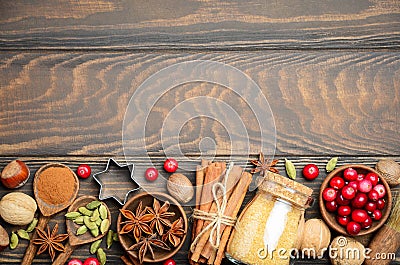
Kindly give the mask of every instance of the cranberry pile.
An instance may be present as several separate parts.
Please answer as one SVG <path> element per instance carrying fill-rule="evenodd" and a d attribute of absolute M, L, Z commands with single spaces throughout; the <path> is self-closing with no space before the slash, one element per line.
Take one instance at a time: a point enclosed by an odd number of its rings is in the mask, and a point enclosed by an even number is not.
<path fill-rule="evenodd" d="M 365 175 L 352 168 L 348 168 L 342 172 L 343 174 L 334 176 L 329 182 L 329 187 L 325 188 L 322 194 L 327 211 L 337 214 L 336 219 L 339 224 L 345 227 L 349 235 L 356 235 L 363 229 L 368 229 L 372 226 L 372 222 L 380 220 L 382 217 L 382 211 L 385 207 L 385 202 L 384 197 L 386 194 L 385 186 L 381 184 L 378 175 L 372 172 Z"/>

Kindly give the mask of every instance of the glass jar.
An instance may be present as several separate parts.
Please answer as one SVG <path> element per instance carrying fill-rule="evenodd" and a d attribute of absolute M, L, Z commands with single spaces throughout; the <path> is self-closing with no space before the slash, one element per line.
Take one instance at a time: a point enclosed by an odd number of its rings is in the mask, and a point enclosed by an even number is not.
<path fill-rule="evenodd" d="M 232 235 L 228 244 L 226 256 L 231 261 L 236 264 L 263 265 L 286 265 L 290 263 L 290 255 L 295 245 L 297 237 L 299 224 L 303 220 L 305 208 L 308 208 L 312 201 L 311 195 L 312 189 L 292 180 L 271 172 L 267 172 L 265 177 L 260 185 L 257 193 L 253 199 L 245 208 L 239 217 Z"/>

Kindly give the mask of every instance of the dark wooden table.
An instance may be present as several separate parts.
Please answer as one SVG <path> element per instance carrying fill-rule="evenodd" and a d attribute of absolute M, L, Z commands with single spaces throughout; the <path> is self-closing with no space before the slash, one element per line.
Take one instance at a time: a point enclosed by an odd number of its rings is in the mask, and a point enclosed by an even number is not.
<path fill-rule="evenodd" d="M 131 97 L 138 87 L 153 74 L 173 64 L 193 60 L 209 60 L 224 63 L 242 71 L 258 84 L 269 103 L 274 116 L 276 131 L 276 156 L 280 161 L 277 167 L 284 173 L 284 157 L 294 161 L 298 175 L 305 164 L 314 162 L 322 169 L 331 156 L 339 156 L 339 164 L 357 163 L 372 166 L 383 157 L 400 161 L 400 1 L 256 1 L 185 1 L 179 0 L 149 1 L 43 1 L 39 3 L 18 0 L 0 2 L 0 170 L 12 159 L 18 158 L 26 162 L 34 173 L 40 166 L 50 162 L 61 162 L 75 170 L 80 163 L 92 165 L 93 174 L 105 168 L 108 158 L 112 157 L 121 163 L 125 162 L 122 141 L 122 125 L 126 108 Z M 247 107 L 235 94 L 216 84 L 196 83 L 177 86 L 157 102 L 146 128 L 146 150 L 153 164 L 161 168 L 165 158 L 160 133 L 161 123 L 174 106 L 186 99 L 198 96 L 208 96 L 227 102 L 239 110 Z M 217 121 L 199 118 L 187 122 L 181 129 L 180 150 L 193 161 L 201 154 L 200 139 L 210 137 L 217 142 L 215 160 L 229 160 L 233 154 L 242 166 L 248 166 L 247 153 L 240 152 L 232 154 L 228 134 Z M 250 157 L 255 158 L 260 149 L 255 120 L 244 112 L 243 121 L 251 136 Z M 28 242 L 22 240 L 17 249 L 0 252 L 0 264 L 19 264 Z M 91 179 L 82 180 L 79 195 L 97 195 L 100 187 Z M 121 264 L 122 249 L 115 243 L 107 253 L 109 264 Z M 144 155 L 130 157 L 135 163 L 136 176 L 140 176 L 150 164 Z M 298 180 L 313 188 L 316 196 L 326 173 L 322 170 L 320 177 L 312 182 L 307 182 L 300 176 Z M 175 257 L 178 264 L 188 264 L 187 256 L 189 241 Z M 112 225 L 114 229 L 119 206 L 114 200 L 105 200 L 113 215 Z M 88 246 L 82 246 L 73 252 L 73 257 L 84 259 L 89 256 Z M 326 258 L 318 261 L 296 260 L 295 264 L 330 264 Z M 321 216 L 316 202 L 307 213 L 307 218 Z M 49 256 L 41 255 L 35 259 L 34 264 L 50 264 Z M 63 212 L 51 219 L 51 224 L 58 222 L 64 231 Z M 32 194 L 32 178 L 20 191 Z M 10 232 L 18 228 L 5 224 L 2 219 L 0 223 Z M 0 186 L 0 197 L 11 191 Z M 398 252 L 393 264 L 400 264 L 400 256 Z M 194 180 L 193 172 L 182 172 Z M 249 191 L 246 202 L 255 194 Z M 192 106 L 199 111 L 206 106 Z M 191 213 L 191 207 L 185 207 L 187 214 Z"/>

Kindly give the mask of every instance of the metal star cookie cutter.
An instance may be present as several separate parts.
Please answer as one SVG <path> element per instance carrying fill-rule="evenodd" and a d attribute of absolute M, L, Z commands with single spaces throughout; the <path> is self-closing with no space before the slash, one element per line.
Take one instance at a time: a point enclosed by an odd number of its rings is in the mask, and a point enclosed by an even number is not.
<path fill-rule="evenodd" d="M 100 172 L 93 175 L 94 180 L 100 185 L 99 200 L 104 200 L 110 198 L 114 198 L 119 204 L 123 205 L 126 203 L 129 193 L 140 190 L 140 185 L 136 183 L 133 177 L 134 168 L 134 164 L 129 164 L 121 165 L 116 162 L 113 158 L 110 158 L 107 163 L 106 169 Z"/>

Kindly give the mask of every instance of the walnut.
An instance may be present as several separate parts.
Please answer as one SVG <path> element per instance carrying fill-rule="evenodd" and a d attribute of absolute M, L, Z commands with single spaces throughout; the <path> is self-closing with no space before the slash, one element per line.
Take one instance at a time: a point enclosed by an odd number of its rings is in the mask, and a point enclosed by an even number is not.
<path fill-rule="evenodd" d="M 301 244 L 301 249 L 304 254 L 309 257 L 319 257 L 323 255 L 323 248 L 327 249 L 329 245 L 331 237 L 330 231 L 327 225 L 320 219 L 310 219 L 305 222 L 304 227 Z"/>
<path fill-rule="evenodd" d="M 35 213 L 37 209 L 37 205 L 34 199 L 28 195 L 20 192 L 12 192 L 7 194 L 1 199 L 0 204 L 0 214 L 3 219 L 7 222 L 14 225 L 26 225 L 30 223 L 33 219 Z"/>
<path fill-rule="evenodd" d="M 364 262 L 365 258 L 365 249 L 363 245 L 354 239 L 349 237 L 339 236 L 332 240 L 330 247 L 330 253 L 331 261 L 332 265 L 360 265 Z"/>

